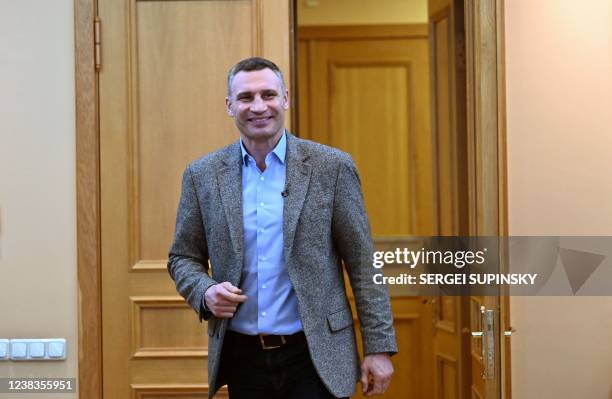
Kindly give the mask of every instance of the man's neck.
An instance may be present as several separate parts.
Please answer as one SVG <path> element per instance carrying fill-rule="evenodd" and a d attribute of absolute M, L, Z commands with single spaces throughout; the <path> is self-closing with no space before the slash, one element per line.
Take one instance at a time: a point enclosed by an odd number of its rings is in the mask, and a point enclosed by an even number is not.
<path fill-rule="evenodd" d="M 241 135 L 241 139 L 244 146 L 247 152 L 254 158 L 259 169 L 263 172 L 266 168 L 265 159 L 268 154 L 275 148 L 285 131 L 286 130 L 282 129 L 274 136 L 268 139 L 262 140 L 253 140 Z"/>

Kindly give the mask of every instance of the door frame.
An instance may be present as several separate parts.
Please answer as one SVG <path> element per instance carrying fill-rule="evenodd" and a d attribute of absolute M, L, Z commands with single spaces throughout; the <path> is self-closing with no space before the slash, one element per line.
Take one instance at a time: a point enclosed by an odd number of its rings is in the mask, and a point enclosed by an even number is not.
<path fill-rule="evenodd" d="M 468 218 L 469 234 L 475 236 L 508 236 L 507 163 L 507 145 L 504 14 L 504 0 L 464 0 L 465 23 L 466 61 L 468 160 Z M 501 367 L 500 378 L 487 385 L 487 396 L 500 391 L 502 398 L 511 399 L 510 339 L 504 339 L 503 331 L 510 330 L 510 306 L 509 297 L 500 295 L 498 299 L 499 322 L 495 329 L 496 338 L 495 354 L 501 356 L 500 363 Z M 505 272 L 506 265 L 502 258 L 500 272 Z"/>
<path fill-rule="evenodd" d="M 78 374 L 79 398 L 102 399 L 102 315 L 101 288 L 100 148 L 98 97 L 98 78 L 95 62 L 94 23 L 97 13 L 98 0 L 74 0 L 75 55 L 76 165 L 78 315 Z M 486 1 L 466 0 L 466 53 L 468 112 L 468 140 L 470 233 L 476 235 L 508 235 L 506 146 L 506 126 L 503 0 Z M 503 382 L 502 397 L 509 399 L 511 394 L 509 381 L 510 351 L 508 340 L 501 340 Z M 504 296 L 500 302 L 502 326 L 500 332 L 509 328 L 509 298 Z M 292 49 L 292 70 L 295 70 L 295 63 L 297 41 L 295 35 L 289 38 Z M 291 5 L 291 31 L 295 33 L 295 0 L 289 0 Z M 292 79 L 296 79 L 296 74 L 292 72 Z"/>

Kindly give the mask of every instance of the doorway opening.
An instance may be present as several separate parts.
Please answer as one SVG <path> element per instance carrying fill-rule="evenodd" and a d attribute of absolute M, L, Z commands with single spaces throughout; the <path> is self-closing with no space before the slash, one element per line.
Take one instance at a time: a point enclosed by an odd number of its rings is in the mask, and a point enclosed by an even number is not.
<path fill-rule="evenodd" d="M 382 249 L 397 246 L 421 248 L 423 236 L 503 235 L 505 207 L 503 143 L 503 110 L 503 81 L 500 1 L 489 8 L 458 0 L 431 0 L 352 2 L 322 0 L 317 2 L 298 2 L 294 4 L 296 27 L 294 72 L 298 115 L 293 119 L 299 136 L 338 148 L 351 154 L 359 170 L 368 214 L 376 247 Z M 410 286 L 389 286 L 400 353 L 393 358 L 396 375 L 385 398 L 509 398 L 509 350 L 500 339 L 488 349 L 496 355 L 495 378 L 491 378 L 484 361 L 482 340 L 470 333 L 484 329 L 483 309 L 495 311 L 497 337 L 507 323 L 507 303 L 496 297 L 422 297 Z M 485 68 L 481 45 L 497 36 L 495 76 L 478 75 Z M 495 112 L 495 116 L 476 116 L 475 100 L 491 94 L 498 96 L 486 112 Z M 496 92 L 487 94 L 479 91 L 477 84 L 487 79 L 496 83 Z M 486 15 L 495 17 L 494 31 L 477 30 Z M 484 180 L 482 170 L 493 166 L 498 172 L 494 179 Z M 489 209 L 489 221 L 480 212 Z M 477 188 L 487 187 L 484 197 Z M 487 137 L 488 146 L 477 140 Z M 385 270 L 392 275 L 402 270 Z"/>

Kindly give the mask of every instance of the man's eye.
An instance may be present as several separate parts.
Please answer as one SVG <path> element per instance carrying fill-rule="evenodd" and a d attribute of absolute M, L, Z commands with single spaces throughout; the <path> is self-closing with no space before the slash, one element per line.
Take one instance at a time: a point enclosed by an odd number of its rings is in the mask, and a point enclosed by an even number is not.
<path fill-rule="evenodd" d="M 246 102 L 250 101 L 250 97 L 239 97 L 237 100 L 241 102 Z"/>

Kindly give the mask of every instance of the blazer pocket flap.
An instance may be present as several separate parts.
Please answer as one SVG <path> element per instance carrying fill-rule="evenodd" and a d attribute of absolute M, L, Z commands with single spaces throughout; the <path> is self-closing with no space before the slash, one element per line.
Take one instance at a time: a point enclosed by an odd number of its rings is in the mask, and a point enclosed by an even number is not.
<path fill-rule="evenodd" d="M 333 332 L 341 330 L 353 324 L 353 319 L 352 314 L 350 308 L 347 308 L 342 310 L 332 313 L 327 316 L 328 323 L 330 328 Z"/>

